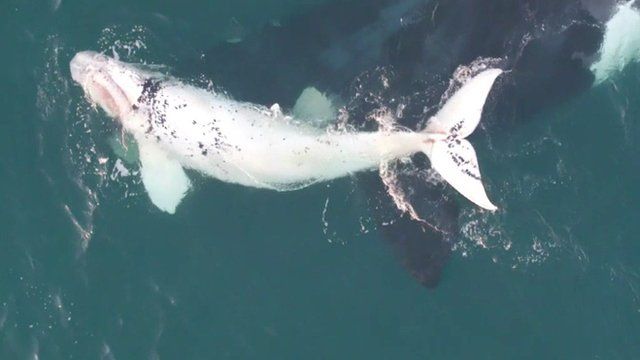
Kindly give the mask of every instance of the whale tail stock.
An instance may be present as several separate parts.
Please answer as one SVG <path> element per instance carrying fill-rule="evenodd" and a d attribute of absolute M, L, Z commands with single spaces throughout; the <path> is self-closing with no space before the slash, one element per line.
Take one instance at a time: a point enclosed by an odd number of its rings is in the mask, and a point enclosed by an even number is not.
<path fill-rule="evenodd" d="M 486 99 L 497 77 L 503 72 L 499 69 L 488 69 L 470 79 L 449 99 L 438 113 L 429 120 L 423 132 L 428 137 L 423 144 L 422 151 L 429 157 L 432 167 L 455 189 L 472 202 L 485 209 L 493 211 L 497 208 L 488 198 L 482 182 L 476 153 L 472 145 L 466 139 L 476 128 L 479 124 Z"/>

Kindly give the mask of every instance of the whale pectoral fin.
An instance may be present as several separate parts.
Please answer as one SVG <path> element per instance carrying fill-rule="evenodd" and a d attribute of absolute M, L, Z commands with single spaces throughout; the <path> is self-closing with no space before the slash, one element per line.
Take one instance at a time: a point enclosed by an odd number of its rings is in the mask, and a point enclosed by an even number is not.
<path fill-rule="evenodd" d="M 141 175 L 143 183 L 152 203 L 161 210 L 171 214 L 175 213 L 177 207 L 191 187 L 191 183 L 184 170 L 178 161 L 169 157 L 166 153 L 155 144 L 146 140 L 138 141 L 140 157 L 141 169 Z"/>
<path fill-rule="evenodd" d="M 427 149 L 433 167 L 451 186 L 468 199 L 477 205 L 485 209 L 493 211 L 498 208 L 489 200 L 483 185 L 475 150 L 467 140 L 461 139 L 452 139 L 454 140 L 435 141 L 431 147 Z"/>
<path fill-rule="evenodd" d="M 130 165 L 134 165 L 138 163 L 139 157 L 138 145 L 133 136 L 126 133 L 115 133 L 109 137 L 107 141 L 112 150 L 117 157 L 121 159 L 126 163 Z"/>
<path fill-rule="evenodd" d="M 298 98 L 292 110 L 292 114 L 299 119 L 310 121 L 316 125 L 320 126 L 336 119 L 338 111 L 337 110 L 329 97 L 314 87 L 306 87 Z"/>

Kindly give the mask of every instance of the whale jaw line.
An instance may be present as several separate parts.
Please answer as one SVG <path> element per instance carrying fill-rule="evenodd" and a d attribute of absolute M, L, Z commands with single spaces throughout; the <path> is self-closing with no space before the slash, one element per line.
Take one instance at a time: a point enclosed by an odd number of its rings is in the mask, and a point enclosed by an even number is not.
<path fill-rule="evenodd" d="M 90 51 L 83 51 L 76 54 L 72 59 L 69 66 L 72 78 L 83 90 L 88 100 L 94 104 L 99 106 L 110 116 L 122 119 L 122 117 L 132 110 L 135 99 L 135 94 L 139 92 L 135 71 L 126 67 L 123 63 L 96 52 Z"/>

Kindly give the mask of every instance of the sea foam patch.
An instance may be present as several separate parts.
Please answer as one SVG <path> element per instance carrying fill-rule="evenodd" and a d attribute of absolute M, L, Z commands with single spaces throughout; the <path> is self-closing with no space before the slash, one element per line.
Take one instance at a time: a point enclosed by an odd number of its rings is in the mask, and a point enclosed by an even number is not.
<path fill-rule="evenodd" d="M 606 24 L 606 30 L 603 43 L 600 50 L 600 59 L 592 65 L 591 70 L 595 75 L 597 84 L 602 82 L 616 73 L 621 71 L 630 63 L 640 61 L 640 10 L 634 7 L 634 0 L 620 5 L 613 16 Z"/>

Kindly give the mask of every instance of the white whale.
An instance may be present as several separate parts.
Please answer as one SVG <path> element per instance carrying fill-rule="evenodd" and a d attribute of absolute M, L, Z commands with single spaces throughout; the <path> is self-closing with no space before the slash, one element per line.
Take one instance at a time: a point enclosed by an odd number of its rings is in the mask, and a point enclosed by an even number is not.
<path fill-rule="evenodd" d="M 135 65 L 124 63 L 95 52 L 77 53 L 70 63 L 71 77 L 82 87 L 88 100 L 102 108 L 108 115 L 119 120 L 125 131 L 133 135 L 139 145 L 142 181 L 153 203 L 163 211 L 172 213 L 192 186 L 183 168 L 196 170 L 206 175 L 227 182 L 282 191 L 297 189 L 318 182 L 341 177 L 360 171 L 377 168 L 382 163 L 422 151 L 430 158 L 432 166 L 450 185 L 475 204 L 489 210 L 497 209 L 488 198 L 483 186 L 474 149 L 466 139 L 479 124 L 485 101 L 497 77 L 503 72 L 499 69 L 485 70 L 467 81 L 429 122 L 423 131 L 336 132 L 311 127 L 282 114 L 277 105 L 270 108 L 236 101 L 225 96 L 192 86 L 170 77 L 149 71 Z"/>

